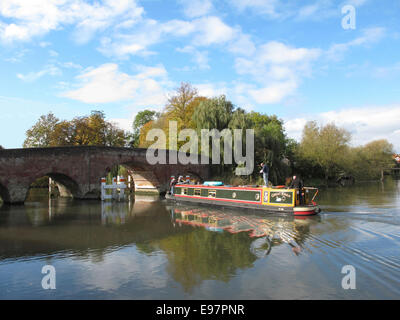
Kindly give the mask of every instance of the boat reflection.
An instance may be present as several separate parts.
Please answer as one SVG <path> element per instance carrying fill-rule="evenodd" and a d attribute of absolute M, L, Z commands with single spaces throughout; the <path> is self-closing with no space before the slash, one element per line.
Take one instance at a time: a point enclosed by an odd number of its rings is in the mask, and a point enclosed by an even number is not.
<path fill-rule="evenodd" d="M 245 232 L 251 238 L 258 238 L 251 244 L 251 251 L 258 257 L 268 255 L 272 246 L 284 243 L 288 244 L 297 256 L 303 249 L 304 244 L 310 232 L 310 226 L 320 221 L 320 216 L 297 217 L 267 216 L 269 217 L 238 213 L 234 211 L 230 211 L 189 206 L 169 207 L 173 221 L 174 226 L 181 227 L 184 225 L 189 225 L 193 227 L 200 227 L 213 232 L 227 232 L 233 234 Z"/>

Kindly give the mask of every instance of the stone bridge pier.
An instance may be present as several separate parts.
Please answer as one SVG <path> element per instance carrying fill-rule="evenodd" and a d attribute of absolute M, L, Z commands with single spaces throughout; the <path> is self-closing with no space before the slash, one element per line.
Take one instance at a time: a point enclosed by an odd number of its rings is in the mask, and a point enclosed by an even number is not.
<path fill-rule="evenodd" d="M 161 192 L 167 190 L 170 176 L 179 174 L 195 176 L 202 180 L 209 179 L 209 164 L 168 164 L 168 156 L 166 164 L 149 164 L 146 158 L 147 149 L 132 148 L 78 146 L 76 147 L 35 148 L 17 149 L 6 149 L 0 150 L 0 195 L 5 203 L 17 204 L 24 203 L 31 184 L 36 180 L 44 176 L 49 176 L 56 182 L 62 195 L 71 195 L 77 199 L 100 199 L 100 180 L 116 165 L 123 165 L 133 171 L 152 171 L 158 182 L 157 189 Z"/>

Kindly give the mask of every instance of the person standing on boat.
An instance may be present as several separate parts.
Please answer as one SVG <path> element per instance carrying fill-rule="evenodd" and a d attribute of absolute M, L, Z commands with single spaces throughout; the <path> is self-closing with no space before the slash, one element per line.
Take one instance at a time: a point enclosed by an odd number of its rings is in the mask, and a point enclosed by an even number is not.
<path fill-rule="evenodd" d="M 175 176 L 173 176 L 171 177 L 170 186 L 170 192 L 173 196 L 174 192 L 174 187 L 177 183 L 177 179 L 176 181 Z"/>
<path fill-rule="evenodd" d="M 185 182 L 185 180 L 184 180 L 182 175 L 181 174 L 178 178 L 177 184 L 184 184 Z"/>
<path fill-rule="evenodd" d="M 303 202 L 302 192 L 304 185 L 302 179 L 298 176 L 300 175 L 294 175 L 292 181 L 290 185 L 290 188 L 294 188 L 299 190 L 297 192 L 299 195 L 300 204 L 304 203 Z"/>
<path fill-rule="evenodd" d="M 268 183 L 269 167 L 266 165 L 268 164 L 261 163 L 260 166 L 262 168 L 260 172 L 261 173 L 263 174 L 263 179 L 266 187 L 267 185 L 268 187 Z"/>

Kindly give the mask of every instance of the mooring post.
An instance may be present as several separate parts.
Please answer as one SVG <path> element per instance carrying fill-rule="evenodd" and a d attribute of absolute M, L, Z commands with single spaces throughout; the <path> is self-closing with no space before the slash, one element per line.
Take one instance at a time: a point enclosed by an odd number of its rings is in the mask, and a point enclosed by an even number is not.
<path fill-rule="evenodd" d="M 116 187 L 117 182 L 116 177 L 113 177 L 112 180 L 112 186 L 113 184 L 112 193 L 112 199 L 116 200 L 115 199 L 117 198 Z"/>
<path fill-rule="evenodd" d="M 50 176 L 48 181 L 49 189 L 48 191 L 49 193 L 49 198 L 51 198 L 52 194 L 52 180 Z"/>
<path fill-rule="evenodd" d="M 105 192 L 106 178 L 104 177 L 102 178 L 101 179 L 101 200 L 104 201 L 105 199 Z"/>

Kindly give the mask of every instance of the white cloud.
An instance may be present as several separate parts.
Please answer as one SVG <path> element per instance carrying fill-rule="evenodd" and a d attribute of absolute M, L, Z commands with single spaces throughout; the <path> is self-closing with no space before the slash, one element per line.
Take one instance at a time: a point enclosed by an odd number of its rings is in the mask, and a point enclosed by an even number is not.
<path fill-rule="evenodd" d="M 115 124 L 121 129 L 125 131 L 132 132 L 132 126 L 136 113 L 129 118 L 114 118 L 110 119 L 111 122 Z"/>
<path fill-rule="evenodd" d="M 296 16 L 296 19 L 301 20 L 318 20 L 318 21 L 334 17 L 340 17 L 341 12 L 336 5 L 332 5 L 332 1 L 328 0 L 320 0 L 312 4 L 301 7 L 299 9 Z"/>
<path fill-rule="evenodd" d="M 51 45 L 51 43 L 49 42 L 43 41 L 39 43 L 39 46 L 43 48 L 45 48 Z"/>
<path fill-rule="evenodd" d="M 65 25 L 75 25 L 76 29 L 75 38 L 78 42 L 87 42 L 97 30 L 102 30 L 110 26 L 116 21 L 120 22 L 129 19 L 140 18 L 143 12 L 143 8 L 137 6 L 134 0 L 125 0 L 119 1 L 105 0 L 101 2 L 88 3 L 82 0 L 50 0 L 46 1 L 40 0 L 2 0 L 0 3 L 0 15 L 12 21 L 9 23 L 0 22 L 0 39 L 5 42 L 22 41 L 28 41 L 33 37 L 43 35 L 53 30 L 61 29 Z"/>
<path fill-rule="evenodd" d="M 334 60 L 339 60 L 343 58 L 343 54 L 349 50 L 350 48 L 362 45 L 368 46 L 377 42 L 381 40 L 385 35 L 385 28 L 379 27 L 375 27 L 373 28 L 369 28 L 362 30 L 362 35 L 350 41 L 345 43 L 341 43 L 333 44 L 326 53 L 328 58 Z"/>
<path fill-rule="evenodd" d="M 116 56 L 120 58 L 125 58 L 131 55 L 143 55 L 154 54 L 147 49 L 153 45 L 167 40 L 171 40 L 172 37 L 186 37 L 191 36 L 192 40 L 190 46 L 206 46 L 226 43 L 233 39 L 238 32 L 226 24 L 219 18 L 214 16 L 208 16 L 190 21 L 178 20 L 171 20 L 163 23 L 150 19 L 143 20 L 140 26 L 128 32 L 115 34 L 112 38 L 108 37 L 104 37 L 101 42 L 101 47 L 98 49 L 104 54 L 111 56 Z"/>
<path fill-rule="evenodd" d="M 317 59 L 321 53 L 320 49 L 294 48 L 279 42 L 271 41 L 257 48 L 254 54 L 245 58 L 236 58 L 235 67 L 238 74 L 247 75 L 251 75 L 258 85 L 250 89 L 249 94 L 257 103 L 264 104 L 277 103 L 291 95 L 294 94 L 300 83 L 303 78 L 311 75 L 311 62 Z"/>
<path fill-rule="evenodd" d="M 95 256 L 88 256 L 93 260 L 85 259 L 80 260 L 76 259 L 67 261 L 69 268 L 75 270 L 78 283 L 83 285 L 88 288 L 110 292 L 116 292 L 128 284 L 133 283 L 146 291 L 147 288 L 156 289 L 162 289 L 167 287 L 167 277 L 159 271 L 164 269 L 167 262 L 166 256 L 159 254 L 150 256 L 139 252 L 136 248 L 129 247 L 122 250 L 110 252 L 104 255 L 102 260 L 94 262 Z M 122 296 L 123 299 L 130 297 L 128 296 Z"/>
<path fill-rule="evenodd" d="M 377 78 L 382 78 L 389 77 L 398 76 L 400 72 L 400 62 L 398 62 L 390 66 L 384 67 L 374 67 L 373 69 L 372 76 L 376 77 Z M 370 69 L 369 72 L 370 74 Z"/>
<path fill-rule="evenodd" d="M 61 66 L 65 68 L 72 69 L 82 69 L 82 66 L 76 63 L 72 62 L 63 62 L 65 63 L 60 63 Z"/>
<path fill-rule="evenodd" d="M 304 4 L 305 0 L 292 0 L 288 1 L 278 0 L 230 0 L 228 4 L 232 4 L 241 14 L 247 10 L 251 10 L 252 13 L 274 19 L 319 20 L 341 16 L 340 8 L 345 5 L 352 5 L 356 7 L 359 7 L 365 4 L 368 0 L 346 0 L 339 4 L 333 0 L 317 0 L 313 3 Z"/>
<path fill-rule="evenodd" d="M 167 84 L 167 72 L 163 66 L 151 67 L 136 67 L 139 71 L 136 75 L 131 75 L 121 72 L 117 64 L 112 63 L 108 63 L 95 68 L 87 69 L 81 74 L 77 78 L 79 82 L 77 89 L 64 92 L 62 96 L 87 103 L 108 103 L 120 101 L 129 101 L 134 102 L 136 107 L 162 105 L 165 101 L 165 90 L 163 86 Z"/>
<path fill-rule="evenodd" d="M 259 89 L 254 89 L 249 91 L 250 96 L 259 104 L 269 104 L 281 102 L 285 98 L 290 95 L 294 93 L 298 86 L 297 82 L 292 80 L 277 82 L 268 84 L 266 87 Z"/>
<path fill-rule="evenodd" d="M 194 87 L 197 88 L 198 92 L 200 96 L 210 97 L 216 97 L 222 95 L 226 95 L 228 90 L 225 85 L 224 83 L 198 83 L 200 84 L 195 84 Z"/>
<path fill-rule="evenodd" d="M 304 124 L 309 120 L 315 120 L 324 125 L 333 121 L 338 126 L 346 129 L 352 133 L 352 144 L 355 146 L 364 144 L 376 139 L 386 139 L 393 144 L 398 151 L 400 151 L 400 132 L 399 128 L 400 118 L 400 103 L 395 105 L 379 106 L 371 106 L 359 108 L 351 108 L 320 113 L 299 118 L 291 119 L 285 121 L 285 127 L 289 136 L 294 138 L 300 141 Z"/>
<path fill-rule="evenodd" d="M 235 33 L 234 29 L 227 25 L 223 22 L 217 17 L 206 17 L 193 21 L 194 26 L 198 33 L 194 40 L 194 45 L 207 45 L 224 43 L 230 40 L 234 37 Z"/>
<path fill-rule="evenodd" d="M 192 46 L 185 46 L 187 47 L 177 49 L 178 52 L 187 53 L 191 54 L 193 58 L 192 59 L 195 63 L 198 68 L 201 69 L 210 69 L 210 67 L 208 63 L 208 52 L 206 51 L 201 51 Z"/>
<path fill-rule="evenodd" d="M 246 56 L 252 55 L 256 51 L 256 47 L 251 39 L 250 35 L 242 33 L 239 29 L 235 35 L 230 44 L 229 47 L 230 52 Z"/>
<path fill-rule="evenodd" d="M 212 2 L 211 0 L 180 0 L 179 2 L 181 3 L 184 9 L 184 13 L 187 17 L 192 18 L 203 16 L 207 14 L 211 11 L 213 7 Z"/>
<path fill-rule="evenodd" d="M 266 15 L 273 18 L 277 18 L 281 15 L 278 11 L 279 6 L 280 7 L 284 5 L 278 0 L 230 0 L 229 2 L 235 6 L 239 11 L 243 11 L 247 9 L 250 9 L 259 14 Z"/>
<path fill-rule="evenodd" d="M 17 74 L 17 77 L 22 80 L 26 82 L 32 82 L 46 75 L 56 76 L 61 75 L 61 70 L 57 67 L 53 65 L 49 65 L 44 68 L 44 69 L 37 72 L 30 72 L 26 74 Z"/>
<path fill-rule="evenodd" d="M 14 63 L 18 63 L 23 61 L 27 53 L 28 53 L 32 50 L 27 49 L 24 49 L 14 52 L 12 57 L 7 58 L 3 59 L 8 62 Z"/>
<path fill-rule="evenodd" d="M 49 50 L 49 55 L 52 57 L 57 57 L 59 54 L 57 51 L 53 50 Z"/>

